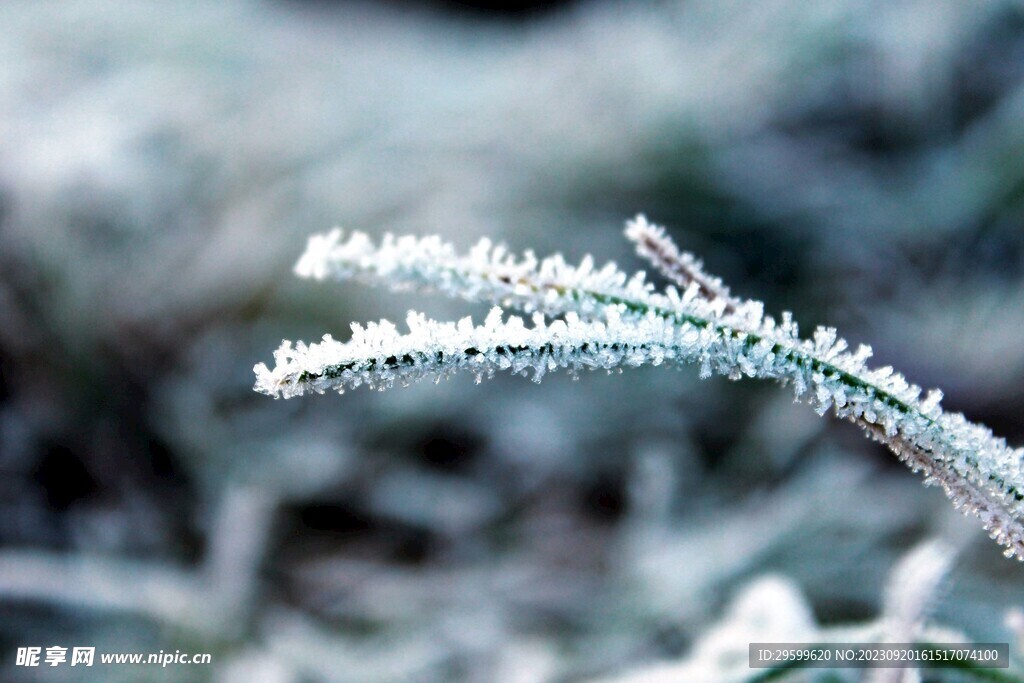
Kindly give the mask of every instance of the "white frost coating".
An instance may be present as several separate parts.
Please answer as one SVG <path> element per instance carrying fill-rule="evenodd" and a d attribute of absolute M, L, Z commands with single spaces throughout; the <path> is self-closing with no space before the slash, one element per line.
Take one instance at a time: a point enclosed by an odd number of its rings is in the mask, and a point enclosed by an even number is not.
<path fill-rule="evenodd" d="M 720 299 L 725 302 L 726 310 L 734 310 L 742 302 L 729 296 L 729 291 L 720 278 L 707 274 L 703 269 L 703 263 L 691 253 L 680 251 L 665 231 L 663 227 L 649 223 L 642 213 L 627 223 L 625 234 L 635 244 L 637 253 L 657 268 L 661 274 L 685 290 L 692 284 L 696 284 L 698 293 L 710 300 Z"/>
<path fill-rule="evenodd" d="M 366 385 L 380 389 L 468 369 L 480 379 L 500 370 L 532 374 L 537 381 L 549 370 L 609 369 L 646 364 L 698 363 L 701 378 L 713 375 L 773 379 L 792 386 L 797 399 L 809 402 L 820 415 L 829 411 L 855 423 L 925 477 L 926 485 L 939 484 L 959 509 L 978 516 L 992 537 L 1006 548 L 1006 555 L 1024 559 L 1024 449 L 1013 449 L 986 428 L 940 409 L 941 392 L 934 390 L 921 399 L 921 390 L 888 367 L 869 369 L 870 348 L 862 345 L 852 352 L 833 328 L 818 327 L 808 339 L 801 339 L 797 323 L 787 311 L 777 320 L 764 314 L 761 302 L 731 298 L 719 279 L 705 274 L 696 258 L 679 251 L 660 227 L 649 225 L 642 216 L 629 223 L 627 233 L 642 254 L 684 289 L 671 285 L 659 293 L 641 272 L 629 277 L 611 262 L 598 269 L 588 255 L 575 267 L 557 255 L 540 260 L 530 251 L 518 257 L 484 239 L 464 255 L 437 237 L 384 237 L 379 245 L 358 231 L 345 239 L 341 229 L 313 237 L 295 269 L 298 276 L 315 279 L 353 279 L 398 290 L 425 290 L 564 319 L 547 322 L 537 314 L 530 329 L 516 316 L 505 321 L 495 308 L 483 326 L 473 326 L 468 317 L 457 324 L 428 321 L 420 314 L 410 313 L 408 334 L 400 334 L 389 321 L 354 327 L 351 341 L 342 344 L 328 337 L 313 345 L 284 343 L 275 354 L 275 369 L 256 365 L 256 390 L 278 398 Z"/>
<path fill-rule="evenodd" d="M 300 342 L 294 347 L 286 341 L 275 354 L 276 367 L 272 371 L 262 365 L 256 367 L 258 391 L 287 398 L 309 392 L 342 391 L 365 384 L 378 389 L 388 388 L 397 383 L 406 385 L 425 377 L 440 378 L 458 370 L 468 370 L 481 378 L 503 369 L 520 375 L 530 373 L 537 382 L 550 370 L 609 369 L 682 360 L 700 348 L 701 333 L 676 327 L 653 315 L 641 321 L 624 322 L 612 311 L 605 322 L 584 322 L 571 312 L 564 319 L 547 322 L 542 314 L 533 314 L 531 328 L 517 315 L 504 320 L 501 308 L 493 308 L 482 326 L 474 326 L 468 316 L 457 323 L 439 323 L 412 311 L 407 318 L 408 333 L 401 335 L 389 321 L 352 326 L 354 336 L 346 343 L 337 342 L 328 335 L 320 342 L 308 346 Z"/>

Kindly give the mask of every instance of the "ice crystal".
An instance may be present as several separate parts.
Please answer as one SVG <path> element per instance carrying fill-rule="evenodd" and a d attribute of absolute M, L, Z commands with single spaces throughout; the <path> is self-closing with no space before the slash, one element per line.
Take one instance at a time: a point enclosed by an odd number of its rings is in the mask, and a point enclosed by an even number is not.
<path fill-rule="evenodd" d="M 691 255 L 677 249 L 664 230 L 640 216 L 627 224 L 626 234 L 672 284 L 658 292 L 642 271 L 629 277 L 612 262 L 598 268 L 589 256 L 574 266 L 558 254 L 540 260 L 529 250 L 519 257 L 485 239 L 464 255 L 438 237 L 385 237 L 378 245 L 358 231 L 345 238 L 341 229 L 313 237 L 295 269 L 298 276 L 316 279 L 350 279 L 400 290 L 426 290 L 496 305 L 483 325 L 475 326 L 467 317 L 456 324 L 431 321 L 416 312 L 409 315 L 405 335 L 388 321 L 353 327 L 352 339 L 342 344 L 328 336 L 313 345 L 284 343 L 275 354 L 275 367 L 256 366 L 256 390 L 279 398 L 366 386 L 381 389 L 468 370 L 480 380 L 502 370 L 531 375 L 537 381 L 552 370 L 614 369 L 645 364 L 698 364 L 702 379 L 716 373 L 732 379 L 749 378 L 773 379 L 792 387 L 797 400 L 808 402 L 820 415 L 829 412 L 855 423 L 925 477 L 925 483 L 941 485 L 956 507 L 979 517 L 988 533 L 1006 549 L 1006 555 L 1024 559 L 1024 450 L 1011 448 L 987 429 L 940 408 L 941 392 L 932 389 L 922 400 L 921 390 L 889 367 L 869 369 L 870 347 L 861 345 L 853 352 L 833 328 L 819 327 L 805 340 L 788 311 L 775 321 L 758 301 L 737 299 Z M 531 328 L 516 316 L 504 318 L 502 307 L 534 314 Z"/>
<path fill-rule="evenodd" d="M 695 292 L 710 300 L 722 300 L 727 310 L 735 309 L 739 302 L 730 297 L 728 288 L 722 283 L 721 279 L 704 272 L 702 262 L 689 252 L 681 252 L 667 235 L 663 227 L 649 223 L 645 216 L 641 214 L 627 224 L 625 235 L 635 243 L 637 253 L 649 261 L 667 278 L 684 289 L 695 284 Z"/>

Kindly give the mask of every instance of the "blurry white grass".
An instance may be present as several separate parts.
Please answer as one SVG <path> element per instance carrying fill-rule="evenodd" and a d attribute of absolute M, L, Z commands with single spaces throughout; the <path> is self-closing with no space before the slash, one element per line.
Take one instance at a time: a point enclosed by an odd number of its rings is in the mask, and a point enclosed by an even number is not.
<path fill-rule="evenodd" d="M 312 237 L 295 269 L 298 276 L 315 279 L 353 279 L 398 290 L 427 290 L 495 305 L 482 326 L 467 317 L 454 324 L 437 322 L 410 311 L 405 335 L 387 320 L 362 326 L 353 323 L 351 340 L 341 344 L 327 335 L 317 344 L 283 342 L 274 355 L 276 367 L 255 366 L 257 392 L 283 398 L 361 386 L 382 389 L 430 378 L 437 381 L 459 371 L 470 371 L 479 380 L 503 369 L 539 380 L 549 371 L 566 368 L 575 377 L 583 369 L 613 370 L 646 364 L 699 364 L 702 379 L 717 373 L 736 380 L 745 377 L 771 379 L 793 387 L 796 400 L 810 402 L 819 414 L 829 411 L 860 426 L 870 437 L 885 444 L 913 470 L 923 472 L 926 485 L 940 484 L 957 508 L 979 517 L 992 538 L 1005 547 L 1005 555 L 1024 561 L 1024 450 L 1011 448 L 988 429 L 940 408 L 941 390 L 925 394 L 889 367 L 869 369 L 870 347 L 862 345 L 852 352 L 833 328 L 818 327 L 810 339 L 802 339 L 790 313 L 784 312 L 779 320 L 765 315 L 761 301 L 734 299 L 719 279 L 705 273 L 699 260 L 677 249 L 663 229 L 639 216 L 627 225 L 626 233 L 642 255 L 675 283 L 658 292 L 641 271 L 629 277 L 612 262 L 598 269 L 588 255 L 575 267 L 556 254 L 540 261 L 531 251 L 517 257 L 483 239 L 465 256 L 437 237 L 385 237 L 379 246 L 357 231 L 344 240 L 340 229 Z M 506 317 L 501 306 L 532 314 L 532 328 L 517 316 Z"/>
<path fill-rule="evenodd" d="M 932 539 L 912 548 L 899 562 L 888 580 L 883 613 L 876 619 L 858 626 L 821 628 L 815 622 L 811 608 L 794 584 L 780 577 L 763 577 L 748 584 L 727 608 L 722 620 L 699 639 L 684 661 L 647 667 L 607 681 L 606 683 L 665 683 L 683 681 L 690 683 L 741 683 L 749 681 L 785 678 L 786 672 L 749 668 L 748 643 L 755 642 L 823 643 L 856 642 L 967 642 L 962 634 L 926 624 L 927 608 L 934 599 L 937 586 L 951 567 L 955 552 L 947 543 Z M 861 673 L 872 683 L 887 681 L 903 683 L 919 680 L 915 669 L 877 669 L 865 671 L 846 670 L 840 680 L 860 680 Z"/>
<path fill-rule="evenodd" d="M 816 624 L 811 607 L 791 580 L 774 576 L 757 577 L 741 589 L 720 620 L 700 637 L 684 661 L 651 665 L 614 679 L 614 683 L 652 683 L 684 681 L 691 683 L 741 683 L 758 679 L 766 670 L 750 670 L 747 658 L 748 642 L 876 642 L 894 638 L 893 624 L 906 624 L 914 635 L 903 642 L 968 642 L 963 634 L 926 623 L 927 607 L 935 598 L 935 588 L 952 564 L 953 550 L 943 542 L 929 539 L 907 553 L 890 575 L 882 612 L 876 620 L 855 626 L 822 628 Z M 239 603 L 227 604 L 220 592 L 223 586 L 202 570 L 174 569 L 150 563 L 10 551 L 0 552 L 0 595 L 46 601 L 60 605 L 75 604 L 102 610 L 134 613 L 196 634 L 216 652 L 253 618 Z M 215 679 L 227 683 L 245 680 L 284 683 L 312 678 L 327 681 L 426 680 L 424 672 L 439 671 L 446 656 L 433 636 L 396 639 L 393 634 L 362 643 L 321 628 L 297 611 L 279 609 L 259 616 L 258 638 L 231 656 L 215 655 L 219 667 Z M 517 664 L 492 680 L 544 682 L 558 678 L 559 667 L 545 647 L 531 640 L 509 641 L 509 656 L 517 657 Z M 224 522 L 254 507 L 249 492 L 237 492 L 222 512 Z M 245 574 L 255 559 L 243 551 L 233 564 Z M 233 545 L 232 541 L 214 534 L 214 545 Z M 523 654 L 533 663 L 528 672 L 523 668 Z M 346 662 L 339 672 L 338 661 Z"/>
<path fill-rule="evenodd" d="M 175 569 L 158 563 L 118 560 L 89 554 L 55 555 L 46 552 L 7 550 L 0 554 L 0 595 L 27 600 L 45 600 L 58 604 L 132 613 L 216 640 L 234 639 L 244 628 L 256 589 L 259 565 L 263 558 L 277 501 L 264 490 L 235 485 L 224 492 L 210 532 L 206 557 L 197 571 Z"/>
<path fill-rule="evenodd" d="M 885 592 L 880 625 L 882 632 L 881 641 L 893 643 L 910 643 L 918 641 L 931 607 L 934 603 L 943 581 L 952 567 L 956 554 L 956 549 L 943 541 L 933 540 L 922 543 L 910 551 L 898 564 L 891 576 Z M 921 679 L 917 668 L 881 668 L 869 670 L 865 683 L 919 683 Z"/>

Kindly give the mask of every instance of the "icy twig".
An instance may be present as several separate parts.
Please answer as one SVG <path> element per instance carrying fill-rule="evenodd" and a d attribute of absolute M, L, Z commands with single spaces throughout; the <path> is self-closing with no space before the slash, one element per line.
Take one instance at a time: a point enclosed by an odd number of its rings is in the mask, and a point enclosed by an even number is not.
<path fill-rule="evenodd" d="M 728 289 L 719 278 L 707 274 L 703 269 L 703 263 L 691 253 L 680 251 L 662 227 L 649 223 L 644 215 L 639 215 L 627 224 L 625 234 L 635 245 L 637 254 L 646 259 L 667 278 L 684 290 L 692 283 L 697 283 L 699 295 L 710 301 L 720 299 L 725 302 L 725 312 L 734 312 L 740 304 L 739 300 L 732 298 Z"/>
<path fill-rule="evenodd" d="M 986 428 L 940 408 L 941 392 L 935 389 L 925 394 L 889 367 L 869 369 L 870 347 L 861 345 L 853 352 L 833 328 L 818 327 L 809 339 L 802 339 L 790 313 L 784 312 L 779 321 L 765 315 L 760 301 L 733 299 L 719 281 L 704 274 L 696 260 L 681 253 L 662 230 L 637 217 L 626 229 L 650 260 L 687 288 L 656 291 L 641 271 L 630 278 L 611 262 L 597 269 L 589 256 L 573 267 L 558 254 L 539 261 L 531 251 L 519 258 L 484 239 L 465 256 L 437 237 L 385 237 L 378 246 L 360 232 L 344 240 L 340 230 L 312 238 L 295 271 L 301 277 L 351 279 L 401 290 L 426 290 L 565 319 L 548 323 L 538 314 L 531 329 L 514 316 L 505 322 L 497 309 L 480 328 L 466 318 L 457 325 L 430 321 L 410 313 L 408 334 L 402 335 L 388 321 L 354 328 L 353 340 L 340 344 L 329 337 L 314 345 L 284 343 L 275 354 L 276 368 L 256 365 L 256 390 L 278 398 L 366 385 L 380 389 L 468 369 L 481 378 L 499 370 L 532 371 L 536 380 L 551 369 L 614 368 L 644 364 L 699 363 L 701 378 L 715 374 L 776 380 L 792 386 L 797 400 L 809 401 L 820 415 L 829 411 L 862 427 L 871 437 L 884 443 L 911 468 L 924 474 L 926 484 L 939 484 L 960 510 L 977 516 L 1008 557 L 1024 558 L 1024 450 L 1011 448 Z"/>

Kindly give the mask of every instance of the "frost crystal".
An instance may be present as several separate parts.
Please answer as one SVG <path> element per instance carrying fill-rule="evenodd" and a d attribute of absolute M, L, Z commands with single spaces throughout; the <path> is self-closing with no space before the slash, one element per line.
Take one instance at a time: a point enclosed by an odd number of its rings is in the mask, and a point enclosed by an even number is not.
<path fill-rule="evenodd" d="M 704 272 L 702 262 L 689 252 L 681 252 L 667 235 L 663 227 L 651 224 L 647 221 L 645 216 L 641 214 L 627 224 L 625 235 L 635 243 L 637 253 L 649 261 L 667 278 L 685 290 L 693 286 L 693 295 L 699 295 L 709 300 L 720 300 L 724 302 L 726 310 L 734 310 L 740 303 L 730 297 L 728 289 L 720 279 Z"/>
<path fill-rule="evenodd" d="M 762 302 L 733 298 L 719 279 L 705 273 L 699 260 L 678 249 L 663 230 L 640 216 L 627 224 L 626 233 L 641 254 L 674 284 L 658 292 L 642 272 L 629 277 L 612 262 L 598 268 L 589 256 L 572 266 L 559 254 L 540 260 L 530 251 L 519 257 L 485 239 L 464 255 L 437 237 L 384 237 L 379 245 L 358 231 L 345 239 L 341 229 L 312 237 L 295 270 L 300 277 L 316 279 L 353 279 L 398 290 L 424 290 L 496 305 L 482 326 L 474 326 L 468 317 L 456 323 L 439 323 L 410 312 L 405 335 L 387 321 L 354 327 L 351 339 L 343 344 L 328 336 L 314 344 L 284 342 L 274 355 L 275 369 L 256 365 L 256 390 L 278 398 L 365 386 L 381 389 L 468 370 L 480 380 L 502 370 L 531 375 L 536 382 L 551 370 L 614 369 L 645 364 L 699 364 L 702 379 L 716 373 L 735 380 L 746 377 L 776 380 L 792 386 L 796 399 L 808 402 L 820 415 L 830 411 L 857 424 L 873 438 L 884 443 L 913 470 L 923 472 L 926 484 L 939 484 L 957 507 L 980 518 L 989 535 L 1006 548 L 1006 555 L 1024 559 L 1024 450 L 1011 448 L 984 427 L 940 409 L 941 392 L 933 389 L 922 399 L 921 390 L 888 367 L 869 369 L 870 347 L 861 345 L 853 353 L 833 328 L 817 328 L 809 339 L 802 339 L 792 315 L 784 311 L 779 321 L 765 315 Z M 532 327 L 516 316 L 505 319 L 500 306 L 532 314 Z"/>

